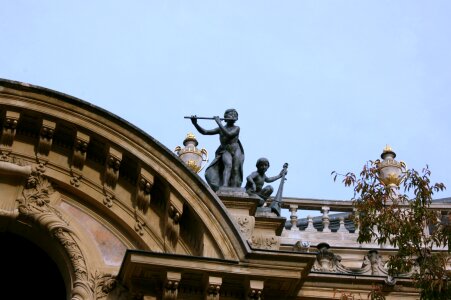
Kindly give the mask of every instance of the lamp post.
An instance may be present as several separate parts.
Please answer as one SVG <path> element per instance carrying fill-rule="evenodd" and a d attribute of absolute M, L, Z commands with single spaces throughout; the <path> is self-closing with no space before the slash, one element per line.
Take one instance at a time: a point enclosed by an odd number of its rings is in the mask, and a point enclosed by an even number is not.
<path fill-rule="evenodd" d="M 184 148 L 177 146 L 174 151 L 187 166 L 192 170 L 197 173 L 201 171 L 206 162 L 208 162 L 208 155 L 207 150 L 203 148 L 199 150 L 196 146 L 199 144 L 196 138 L 193 133 L 188 133 L 184 141 L 183 142 Z"/>

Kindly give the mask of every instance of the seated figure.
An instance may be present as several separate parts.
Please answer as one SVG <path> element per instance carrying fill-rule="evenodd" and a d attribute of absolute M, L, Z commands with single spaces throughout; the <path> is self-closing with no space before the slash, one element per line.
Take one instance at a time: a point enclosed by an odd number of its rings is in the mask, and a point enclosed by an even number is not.
<path fill-rule="evenodd" d="M 257 195 L 260 199 L 259 206 L 263 206 L 265 202 L 270 196 L 274 190 L 272 186 L 270 185 L 263 187 L 264 183 L 268 183 L 273 182 L 281 178 L 287 171 L 285 167 L 278 175 L 271 177 L 267 177 L 265 174 L 270 165 L 268 159 L 264 158 L 258 159 L 256 164 L 257 170 L 253 172 L 246 178 L 247 182 L 245 187 L 248 194 L 253 195 Z"/>

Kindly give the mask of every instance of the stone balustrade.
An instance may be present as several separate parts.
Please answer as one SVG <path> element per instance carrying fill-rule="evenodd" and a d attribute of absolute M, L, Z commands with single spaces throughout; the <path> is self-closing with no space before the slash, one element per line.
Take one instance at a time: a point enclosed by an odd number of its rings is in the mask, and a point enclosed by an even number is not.
<path fill-rule="evenodd" d="M 288 218 L 281 236 L 281 246 L 288 248 L 298 245 L 307 249 L 324 242 L 328 243 L 332 247 L 382 248 L 376 244 L 368 244 L 360 245 L 357 241 L 358 233 L 358 229 L 350 217 L 354 212 L 352 201 L 346 200 L 342 201 L 300 198 L 283 198 L 282 215 Z M 442 215 L 446 215 L 451 212 L 451 198 L 434 200 L 431 205 L 431 209 L 440 211 Z M 384 246 L 383 248 L 391 248 Z"/>

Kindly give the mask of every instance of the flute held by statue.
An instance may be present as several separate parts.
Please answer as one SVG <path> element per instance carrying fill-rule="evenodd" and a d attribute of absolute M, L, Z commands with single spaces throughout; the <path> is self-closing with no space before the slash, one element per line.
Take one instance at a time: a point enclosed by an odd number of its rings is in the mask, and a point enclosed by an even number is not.
<path fill-rule="evenodd" d="M 190 116 L 186 116 L 183 118 L 188 119 L 199 119 L 210 120 L 214 120 L 214 117 L 204 117 Z M 235 120 L 236 119 L 226 118 L 220 118 L 221 121 Z"/>

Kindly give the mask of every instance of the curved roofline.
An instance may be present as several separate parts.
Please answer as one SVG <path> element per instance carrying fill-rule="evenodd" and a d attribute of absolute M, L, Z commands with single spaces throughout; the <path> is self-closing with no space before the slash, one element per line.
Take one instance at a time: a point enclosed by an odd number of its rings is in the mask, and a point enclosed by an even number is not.
<path fill-rule="evenodd" d="M 168 157 L 185 170 L 193 180 L 197 181 L 202 188 L 204 193 L 212 197 L 217 204 L 222 217 L 226 220 L 231 230 L 232 230 L 240 245 L 242 255 L 245 255 L 250 252 L 250 246 L 242 239 L 238 229 L 234 224 L 231 217 L 228 213 L 226 208 L 219 198 L 210 188 L 205 181 L 204 181 L 185 164 L 169 149 L 146 132 L 122 118 L 102 108 L 91 103 L 73 96 L 47 88 L 23 82 L 0 78 L 0 87 L 2 86 L 13 89 L 42 95 L 65 101 L 72 105 L 76 106 L 101 116 L 108 120 L 116 123 L 128 131 L 135 132 L 137 136 L 154 144 L 168 154 Z"/>

